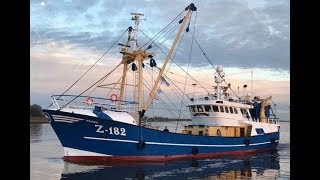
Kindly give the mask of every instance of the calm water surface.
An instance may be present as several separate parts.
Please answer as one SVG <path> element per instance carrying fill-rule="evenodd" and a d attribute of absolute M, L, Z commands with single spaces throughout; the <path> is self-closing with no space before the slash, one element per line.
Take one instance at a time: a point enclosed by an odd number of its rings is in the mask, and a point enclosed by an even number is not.
<path fill-rule="evenodd" d="M 277 149 L 270 151 L 243 156 L 230 156 L 211 159 L 205 159 L 176 161 L 167 163 L 155 164 L 132 165 L 104 166 L 91 166 L 79 165 L 63 161 L 63 150 L 61 145 L 50 124 L 30 124 L 30 179 L 34 180 L 51 179 L 95 180 L 109 179 L 113 180 L 122 179 L 290 179 L 290 122 L 280 122 L 281 127 L 280 142 Z M 170 127 L 174 122 L 166 124 Z"/>

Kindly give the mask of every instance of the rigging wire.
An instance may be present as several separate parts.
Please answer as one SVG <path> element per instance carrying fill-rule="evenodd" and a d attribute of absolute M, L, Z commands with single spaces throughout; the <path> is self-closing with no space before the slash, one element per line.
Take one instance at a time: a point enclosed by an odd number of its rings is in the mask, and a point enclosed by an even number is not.
<path fill-rule="evenodd" d="M 193 37 L 191 38 L 193 38 L 200 49 L 205 57 L 211 65 L 216 72 L 218 72 L 217 68 L 215 68 L 215 67 L 211 61 L 209 59 L 201 47 L 197 40 Z M 229 88 L 238 99 L 240 100 L 240 98 L 234 91 L 231 87 L 231 85 Z M 223 79 L 219 73 L 217 74 L 222 78 L 226 85 L 228 85 L 228 84 L 224 78 Z"/>
<path fill-rule="evenodd" d="M 119 67 L 122 63 L 120 62 L 116 67 L 107 74 L 101 78 L 96 82 L 88 88 L 74 98 L 60 108 L 59 109 L 59 110 L 65 107 L 72 102 L 77 98 L 86 92 L 97 84 L 100 83 L 100 82 L 105 80 L 113 71 Z"/>
<path fill-rule="evenodd" d="M 188 74 L 189 70 L 191 58 L 193 46 L 193 38 L 192 38 L 190 49 L 187 68 L 187 72 Z M 183 101 L 185 93 L 186 86 L 187 80 L 187 76 L 186 74 L 185 80 L 183 93 L 181 102 L 180 107 L 180 112 L 181 112 Z M 192 37 L 194 37 L 195 29 L 196 22 L 197 16 L 197 12 L 196 14 L 194 28 L 194 30 L 192 36 Z M 187 26 L 188 30 L 190 25 L 191 19 L 191 17 L 190 16 L 188 27 Z M 178 125 L 178 121 L 177 121 L 175 132 L 177 132 Z M 180 114 L 182 113 L 179 113 L 179 115 L 178 119 L 179 121 L 180 117 Z M 191 15 L 192 17 L 192 14 Z"/>
<path fill-rule="evenodd" d="M 175 66 L 176 65 L 189 76 L 192 80 L 196 82 L 204 89 L 205 89 L 205 91 L 209 93 L 209 92 L 206 88 L 202 86 L 200 82 L 195 79 L 188 73 L 179 65 L 178 66 L 178 62 L 177 64 L 171 57 L 170 59 L 174 64 L 175 62 Z M 156 46 L 160 48 L 158 49 L 162 51 L 162 54 L 163 52 L 166 56 L 167 54 L 167 53 L 163 51 L 164 50 L 155 43 Z M 150 39 L 142 30 L 140 30 L 146 37 Z"/>
<path fill-rule="evenodd" d="M 176 108 L 176 106 L 174 104 L 167 95 L 163 92 L 163 93 L 168 100 L 172 105 L 172 106 Z M 150 91 L 152 89 L 148 87 L 147 87 Z M 150 85 L 146 82 L 146 83 L 148 86 Z M 150 74 L 148 70 L 146 71 Z M 176 96 L 178 97 L 177 94 Z"/>
<path fill-rule="evenodd" d="M 161 100 L 163 99 L 159 97 L 159 99 L 161 102 L 163 106 L 172 116 L 173 117 L 175 117 L 175 114 L 173 113 L 174 109 L 171 108 L 168 104 L 163 101 L 165 100 Z M 148 87 L 150 85 L 147 83 L 144 84 L 150 91 L 151 89 L 152 88 Z M 145 82 L 147 81 L 143 78 L 145 81 Z M 167 108 L 168 107 L 170 108 Z"/>
<path fill-rule="evenodd" d="M 182 99 L 181 97 L 181 100 L 180 97 L 176 91 L 177 91 L 177 90 L 181 92 L 182 94 L 184 93 L 168 76 L 164 75 L 170 82 L 170 83 L 174 85 L 174 87 L 178 90 L 173 89 L 174 88 L 170 86 L 170 88 L 175 95 L 178 99 L 179 100 L 181 101 L 185 99 Z M 206 123 L 205 120 L 204 121 L 202 117 L 198 117 L 200 121 L 203 121 L 201 122 Z M 188 101 L 185 100 L 184 103 L 182 104 L 186 106 L 188 105 Z M 157 71 L 158 69 L 160 72 L 160 68 L 157 67 Z M 185 111 L 190 111 L 188 110 L 182 110 Z M 149 68 L 151 67 L 145 66 Z M 147 72 L 149 72 L 148 69 Z M 188 96 L 187 93 L 186 96 Z M 185 114 L 184 116 L 186 117 Z"/>
<path fill-rule="evenodd" d="M 169 107 L 170 108 L 166 108 L 167 110 L 171 110 L 175 112 L 179 112 L 178 111 L 180 112 L 177 114 L 181 113 L 181 111 L 187 111 L 189 112 L 189 110 L 183 110 L 179 111 L 178 109 L 177 111 L 177 107 L 172 103 L 173 105 L 176 109 L 169 109 L 171 108 L 171 107 L 165 103 L 163 102 L 162 98 L 159 97 L 162 102 L 163 103 Z M 202 117 L 198 117 L 199 122 L 201 122 L 205 124 L 205 122 Z M 180 98 L 179 97 L 173 88 L 171 88 L 172 92 L 174 92 L 176 96 L 176 97 Z M 177 89 L 183 93 L 181 89 L 173 83 Z M 183 118 L 189 119 L 185 114 L 181 114 L 185 117 Z M 183 105 L 187 106 L 188 104 L 188 103 L 186 100 L 185 103 Z M 184 124 L 179 121 L 177 122 L 183 125 L 186 125 Z M 167 97 L 166 98 L 170 100 L 168 96 L 165 95 L 165 93 L 163 94 Z M 171 79 L 169 78 L 167 79 L 171 81 Z M 172 117 L 174 117 L 174 114 L 173 116 L 171 112 Z M 181 99 L 178 100 L 182 101 Z M 177 119 L 176 116 L 175 118 Z M 148 73 L 148 70 L 147 71 Z"/>
<path fill-rule="evenodd" d="M 160 42 L 159 46 L 163 44 L 165 42 L 175 36 L 169 37 L 178 29 L 179 25 L 178 23 L 176 26 L 172 26 L 175 28 L 171 28 L 174 29 L 171 31 L 171 29 L 164 35 L 164 38 L 166 34 L 170 32 L 170 31 L 172 32 L 161 42 Z M 151 52 L 153 53 L 159 48 L 157 47 Z M 151 42 L 155 44 L 156 42 L 155 41 Z"/>
<path fill-rule="evenodd" d="M 164 77 L 166 77 L 170 82 L 172 84 L 182 93 L 184 92 L 167 76 L 165 74 Z M 170 88 L 172 91 L 173 93 L 174 91 L 175 95 L 180 99 L 178 100 L 182 100 L 179 98 L 182 98 L 178 95 L 179 94 L 175 92 L 177 91 L 171 87 Z M 160 85 L 159 88 L 160 90 Z"/>
<path fill-rule="evenodd" d="M 96 62 L 79 78 L 66 90 L 57 98 L 59 98 L 69 91 L 72 87 L 84 77 L 98 62 L 107 54 L 120 39 L 128 30 L 130 28 L 127 28 L 120 36 L 111 46 Z M 50 108 L 51 107 L 53 103 L 52 103 L 46 108 Z"/>
<path fill-rule="evenodd" d="M 174 59 L 176 55 L 181 44 L 185 34 L 185 31 L 183 31 L 183 33 L 181 37 L 178 45 L 175 52 L 174 53 L 172 58 Z M 163 75 L 167 78 L 168 78 L 167 74 L 169 70 L 172 63 L 171 60 L 166 71 Z M 159 67 L 155 67 L 160 71 L 161 69 Z M 159 45 L 155 44 L 157 47 L 157 48 L 160 47 Z M 160 83 L 159 88 L 161 88 L 162 83 L 161 85 Z M 177 87 L 175 84 L 174 85 Z M 180 90 L 179 87 L 178 89 Z"/>
<path fill-rule="evenodd" d="M 181 77 L 185 78 L 185 76 L 175 73 L 171 71 L 168 71 L 168 73 Z M 208 84 L 203 82 L 200 82 L 204 85 L 206 85 L 211 86 L 207 88 L 209 89 L 214 89 L 212 86 L 212 84 Z M 170 79 L 172 80 L 170 81 L 173 81 L 177 83 L 184 84 L 184 83 L 177 80 Z M 193 85 L 186 84 L 186 86 L 194 87 L 193 86 Z M 168 77 L 168 75 L 164 75 L 167 77 Z M 150 63 L 145 63 L 148 64 Z"/>
<path fill-rule="evenodd" d="M 176 51 L 172 59 L 171 57 L 170 60 L 174 63 L 183 71 L 194 81 L 198 83 L 207 93 L 210 93 L 206 88 L 202 86 L 202 81 L 201 83 L 195 79 L 180 66 L 176 63 L 173 59 L 176 54 L 177 51 Z M 154 43 L 162 52 L 163 53 L 166 55 L 167 55 L 166 52 L 163 51 L 160 46 L 159 46 L 155 43 Z M 151 39 L 150 37 L 145 34 L 141 29 L 140 32 L 148 38 Z M 200 116 L 199 119 L 205 123 L 205 122 Z M 177 86 L 177 89 L 183 93 L 182 90 L 180 90 Z M 179 44 L 179 46 L 182 40 L 182 37 L 181 40 Z M 159 70 L 161 69 L 157 67 L 158 71 Z M 174 84 L 169 78 L 168 79 Z M 172 64 L 169 64 L 169 68 L 170 66 Z M 168 73 L 168 68 L 167 71 Z M 165 76 L 167 77 L 166 74 Z M 184 36 L 184 33 L 183 34 Z M 161 87 L 161 84 L 160 85 Z"/>
<path fill-rule="evenodd" d="M 138 49 L 140 50 L 145 46 L 148 44 L 149 44 L 149 42 L 153 40 L 154 37 L 155 38 L 170 25 L 174 23 L 173 22 L 177 19 L 178 19 L 179 15 L 180 17 L 182 13 L 183 15 L 184 10 L 181 12 L 169 23 L 161 30 L 152 38 L 151 39 L 149 38 L 151 40 L 148 41 Z"/>

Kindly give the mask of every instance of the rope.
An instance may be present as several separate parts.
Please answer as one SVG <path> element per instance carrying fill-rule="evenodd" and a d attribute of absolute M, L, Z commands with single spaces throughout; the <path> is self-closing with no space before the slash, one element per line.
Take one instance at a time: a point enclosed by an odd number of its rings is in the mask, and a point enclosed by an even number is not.
<path fill-rule="evenodd" d="M 125 33 L 126 33 L 129 28 L 127 28 L 120 36 L 111 46 L 96 62 L 78 79 L 66 90 L 57 98 L 59 98 L 65 94 L 67 92 L 80 80 L 96 65 L 113 47 L 120 39 L 124 34 Z M 50 108 L 51 107 L 53 103 L 52 103 L 46 108 Z"/>

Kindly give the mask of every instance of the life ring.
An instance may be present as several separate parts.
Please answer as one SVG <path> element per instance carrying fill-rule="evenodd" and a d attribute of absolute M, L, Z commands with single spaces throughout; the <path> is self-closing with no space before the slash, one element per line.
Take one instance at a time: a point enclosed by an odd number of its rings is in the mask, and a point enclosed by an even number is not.
<path fill-rule="evenodd" d="M 93 102 L 93 101 L 94 100 L 89 97 L 88 96 L 85 100 L 85 101 L 88 106 L 92 106 Z"/>
<path fill-rule="evenodd" d="M 110 99 L 113 103 L 114 102 L 118 100 L 118 98 L 116 94 L 111 94 Z"/>

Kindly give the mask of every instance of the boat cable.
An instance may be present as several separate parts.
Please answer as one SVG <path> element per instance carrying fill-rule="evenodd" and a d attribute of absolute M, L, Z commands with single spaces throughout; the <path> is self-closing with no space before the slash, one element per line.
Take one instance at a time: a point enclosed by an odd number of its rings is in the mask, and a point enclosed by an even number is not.
<path fill-rule="evenodd" d="M 227 86 L 228 84 L 225 79 L 221 77 L 221 76 L 218 72 L 217 68 L 215 68 L 215 67 L 208 57 L 207 56 L 206 54 L 201 47 L 197 40 L 193 37 L 192 37 L 195 41 L 205 57 L 213 68 L 215 70 L 225 83 Z M 229 88 L 238 99 L 240 100 L 240 98 L 234 91 L 231 87 L 231 85 Z M 246 108 L 248 108 L 246 104 L 243 103 Z"/>
<path fill-rule="evenodd" d="M 163 103 L 163 106 L 168 110 L 176 110 L 172 108 L 171 109 L 170 105 L 166 104 L 168 103 L 164 103 L 165 102 L 163 99 L 162 101 L 161 97 L 159 97 Z M 165 93 L 164 91 L 163 93 L 167 99 L 172 105 L 173 106 L 175 107 L 174 103 L 170 100 L 170 99 Z M 151 88 L 149 84 L 148 85 L 148 81 L 145 80 L 147 79 L 144 79 L 145 81 L 144 85 L 150 90 L 151 90 Z M 150 75 L 150 73 L 147 68 L 147 71 Z M 165 105 L 168 107 L 170 108 L 166 108 Z"/>
<path fill-rule="evenodd" d="M 182 98 L 180 105 L 180 107 L 179 111 L 180 111 L 179 115 L 178 120 L 180 119 L 181 109 L 182 109 L 183 101 L 185 93 L 186 88 L 187 78 L 188 77 L 186 74 L 185 78 L 184 87 L 183 91 Z M 192 54 L 193 46 L 193 39 L 192 37 L 191 43 L 189 55 L 187 69 L 187 74 L 189 71 L 190 63 Z M 197 10 L 196 12 L 196 16 L 194 22 L 194 26 L 192 36 L 193 38 L 195 31 L 196 24 L 197 14 Z M 191 20 L 192 15 L 191 13 L 191 17 L 190 17 L 188 25 L 186 31 L 187 33 L 189 30 L 189 28 Z M 175 132 L 177 132 L 178 125 L 178 121 L 177 120 Z M 193 14 L 193 11 L 192 12 Z"/>
<path fill-rule="evenodd" d="M 148 44 L 149 44 L 150 41 L 152 41 L 152 43 L 154 38 L 157 39 L 157 36 L 163 31 L 170 25 L 172 25 L 174 21 L 175 21 L 183 14 L 185 10 L 182 11 L 169 23 L 162 29 L 152 38 L 150 39 L 149 37 L 149 41 L 148 41 L 139 48 L 139 50 L 140 50 Z"/>
<path fill-rule="evenodd" d="M 120 39 L 128 30 L 130 28 L 128 27 L 120 36 L 111 46 L 96 62 L 79 78 L 66 90 L 57 98 L 59 98 L 69 91 L 72 87 L 84 77 L 98 62 L 109 52 Z M 47 108 L 47 109 L 51 107 L 53 103 L 51 103 Z"/>
<path fill-rule="evenodd" d="M 174 118 L 175 114 L 173 113 L 174 109 L 173 109 L 168 105 L 160 98 L 159 99 L 162 103 L 163 106 Z M 140 137 L 139 144 L 143 143 L 144 142 L 143 137 L 142 124 L 140 120 Z M 146 86 L 150 91 L 151 89 L 152 88 L 148 87 L 149 85 L 145 79 L 145 78 L 142 79 L 145 81 L 144 86 Z M 132 75 L 133 75 L 133 72 L 129 71 Z M 171 103 L 173 104 L 172 101 Z M 170 102 L 170 99 L 169 100 Z M 167 108 L 168 107 L 170 108 Z"/>
<path fill-rule="evenodd" d="M 163 93 L 167 99 L 172 105 L 173 107 L 177 109 L 177 108 L 167 95 L 166 95 L 164 91 Z M 150 86 L 144 78 L 145 82 L 145 86 L 150 90 L 152 89 L 148 86 Z M 175 95 L 178 97 L 178 96 L 176 93 Z M 176 110 L 172 108 L 171 110 Z M 171 108 L 169 105 L 167 106 Z M 149 73 L 148 69 L 147 72 Z M 171 89 L 173 90 L 172 87 Z M 173 92 L 175 93 L 174 90 Z"/>
<path fill-rule="evenodd" d="M 153 101 L 152 100 L 151 105 L 153 115 L 154 119 L 153 117 L 154 123 L 155 127 L 156 126 L 156 122 L 155 113 L 154 109 L 155 110 Z M 154 69 L 152 69 L 152 75 L 151 80 L 152 78 L 152 84 L 151 85 L 153 86 L 154 73 Z"/>
<path fill-rule="evenodd" d="M 195 79 L 188 73 L 177 63 L 172 59 L 174 58 L 170 58 L 170 60 L 184 72 L 194 81 L 198 83 L 205 91 L 209 93 L 209 91 L 203 86 L 202 85 L 199 81 Z M 159 46 L 155 43 L 155 44 L 159 49 L 160 51 L 166 55 L 168 54 Z M 148 37 L 141 29 L 140 32 L 144 34 L 144 35 L 150 39 L 150 37 Z"/>
<path fill-rule="evenodd" d="M 174 56 L 173 58 L 170 58 L 171 62 L 172 62 L 177 66 L 188 75 L 191 79 L 197 83 L 208 93 L 210 93 L 202 84 L 202 82 L 200 82 L 192 77 L 189 73 L 184 70 L 180 65 L 173 60 Z M 163 54 L 167 55 L 167 54 L 160 46 L 155 43 L 154 43 L 160 51 L 162 51 Z M 140 32 L 148 38 L 151 39 L 149 36 L 147 36 L 140 28 Z M 157 67 L 159 71 L 161 69 Z M 204 121 L 201 117 L 200 119 L 203 121 Z M 181 39 L 180 43 L 182 41 L 182 37 Z M 168 79 L 172 82 L 169 78 Z M 181 91 L 179 88 L 178 89 Z M 170 65 L 169 66 L 170 68 Z M 167 71 L 168 73 L 168 70 Z M 161 87 L 161 84 L 160 85 Z"/>
<path fill-rule="evenodd" d="M 170 88 L 175 95 L 178 99 L 180 101 L 182 101 L 183 100 L 177 92 L 176 92 L 177 90 L 181 92 L 181 93 L 185 93 L 172 81 L 172 79 L 168 77 L 165 75 L 164 75 L 170 82 L 170 83 L 174 85 L 174 87 L 178 90 L 173 89 L 173 88 L 171 85 Z M 200 121 L 202 121 L 203 123 L 207 122 L 201 117 L 198 117 Z M 176 106 L 172 103 L 171 104 L 177 109 L 170 109 L 176 111 L 174 112 L 178 111 Z M 164 93 L 166 92 L 163 92 L 163 93 L 169 101 L 170 101 L 169 97 Z M 183 105 L 187 106 L 188 104 L 188 103 L 186 100 Z M 146 69 L 149 74 L 150 74 L 148 70 L 149 69 Z M 187 118 L 184 114 L 182 115 L 186 118 Z M 182 110 L 185 111 L 189 111 L 187 110 Z M 187 93 L 186 96 L 188 96 Z M 147 67 L 149 68 L 148 65 Z M 169 105 L 168 106 L 171 108 Z M 183 125 L 185 125 L 184 123 Z M 159 68 L 158 69 L 159 71 Z"/>
<path fill-rule="evenodd" d="M 171 58 L 170 59 L 171 61 L 183 71 L 194 81 L 198 83 L 207 93 L 211 93 L 203 86 L 202 85 L 202 81 L 201 83 L 195 79 L 188 73 L 177 63 L 173 60 L 174 56 Z M 155 43 L 154 43 L 159 49 L 160 50 L 166 55 L 167 55 L 165 51 L 158 45 Z M 150 39 L 152 38 L 148 37 L 140 28 L 140 32 L 148 38 Z M 205 119 L 204 121 L 200 116 L 199 119 L 205 123 Z M 183 93 L 181 89 L 176 86 L 177 88 L 178 89 Z M 172 82 L 171 79 L 168 78 L 171 82 L 172 83 L 174 84 L 173 80 Z M 160 72 L 160 68 L 157 67 L 157 68 Z M 180 43 L 182 41 L 182 37 L 181 39 Z M 165 75 L 164 73 L 165 77 L 168 77 Z M 169 65 L 170 67 L 170 64 Z M 161 87 L 161 84 L 160 85 Z"/>
<path fill-rule="evenodd" d="M 168 73 L 175 75 L 179 77 L 183 77 L 184 79 L 185 76 L 175 73 L 171 71 L 168 71 Z M 206 84 L 208 83 L 200 82 L 204 85 L 208 85 L 209 87 L 206 88 L 208 89 L 214 89 L 211 84 Z M 180 84 L 184 84 L 184 82 L 182 82 L 175 80 L 172 79 L 170 80 Z M 193 85 L 186 84 L 186 86 L 194 87 L 193 86 Z M 165 76 L 169 78 L 167 75 Z M 148 64 L 150 63 L 145 63 Z"/>
<path fill-rule="evenodd" d="M 181 96 L 177 93 L 177 89 L 176 91 L 173 87 L 170 86 L 170 88 L 175 95 L 179 100 L 180 102 L 182 100 Z M 182 93 L 184 92 L 173 82 L 172 81 L 171 79 L 166 76 L 165 76 L 170 82 L 172 84 Z M 147 71 L 148 73 L 148 70 Z"/>
<path fill-rule="evenodd" d="M 109 97 L 110 94 L 111 94 L 112 90 L 114 90 L 117 84 L 118 85 L 121 79 L 124 77 L 124 74 L 118 79 L 118 81 L 114 84 L 114 86 L 110 89 L 110 91 L 107 93 L 106 98 Z M 96 86 L 96 89 L 98 86 Z M 91 93 L 88 96 L 90 96 Z M 117 94 L 117 97 L 119 94 Z M 119 93 L 119 92 L 118 93 Z"/>
<path fill-rule="evenodd" d="M 90 89 L 100 82 L 105 80 L 110 74 L 114 72 L 114 70 L 116 70 L 122 63 L 121 61 L 118 65 L 107 74 L 101 78 L 96 82 L 81 93 L 67 103 L 57 110 L 60 110 L 65 107 L 76 99 L 82 95 Z"/>
<path fill-rule="evenodd" d="M 164 40 L 162 40 L 162 42 L 159 42 L 158 46 L 159 44 L 159 46 L 163 44 L 165 42 L 173 37 L 177 36 L 176 35 L 176 34 L 172 36 L 171 36 L 177 29 L 178 31 L 179 25 L 180 24 L 175 24 L 177 25 L 172 27 L 174 28 L 168 30 L 168 32 L 166 34 L 169 33 L 169 35 L 165 38 L 164 38 L 166 36 L 164 34 L 164 37 L 163 36 Z M 151 52 L 153 53 L 159 48 L 157 47 Z M 151 42 L 155 44 L 156 42 L 157 41 L 153 41 Z M 160 41 L 160 38 L 159 40 Z"/>
<path fill-rule="evenodd" d="M 182 35 L 179 41 L 179 43 L 176 49 L 176 50 L 173 55 L 172 59 L 174 59 L 182 42 L 184 38 L 185 32 L 184 30 L 182 34 Z M 166 68 L 166 72 L 162 75 L 166 78 L 170 78 L 167 75 L 172 64 L 172 63 L 170 60 L 167 70 Z M 160 47 L 161 44 L 165 42 L 167 40 L 169 39 L 167 39 L 163 41 L 160 44 L 160 45 L 156 45 L 158 44 L 154 43 L 157 47 L 158 48 L 155 48 L 155 50 L 153 52 L 158 49 L 159 46 Z M 160 72 L 161 69 L 158 67 L 156 67 L 159 72 Z M 161 84 L 162 85 L 160 82 L 159 88 L 161 88 Z M 171 83 L 173 82 L 170 79 Z M 178 89 L 183 93 L 179 88 Z M 175 84 L 174 85 L 177 87 Z"/>
<path fill-rule="evenodd" d="M 164 93 L 166 92 L 163 92 L 164 96 L 171 102 L 172 105 L 176 109 L 173 109 L 162 100 L 160 96 L 158 96 L 162 103 L 166 105 L 170 108 L 166 108 L 166 110 L 171 110 L 175 112 L 178 112 L 179 111 L 177 107 L 173 104 L 174 103 L 169 100 L 171 99 Z M 180 96 L 175 92 L 178 90 L 173 89 L 170 85 L 170 88 L 175 95 L 178 99 L 180 101 L 184 100 L 183 99 L 179 99 Z M 170 78 L 169 77 L 168 79 L 175 87 L 176 88 L 182 93 L 184 92 L 173 82 L 172 82 Z M 206 122 L 202 117 L 198 117 L 200 121 L 202 121 L 203 123 L 207 123 Z M 185 114 L 181 113 L 182 109 L 178 114 L 180 113 L 184 116 L 184 118 L 188 119 L 188 118 Z M 188 104 L 188 102 L 186 101 L 182 104 L 185 106 L 189 105 Z M 185 124 L 184 124 L 179 121 L 177 123 L 179 122 L 180 123 L 183 125 L 187 125 Z M 189 110 L 183 110 L 184 111 L 188 111 L 189 113 Z M 164 105 L 162 106 L 166 107 Z M 173 116 L 171 112 L 172 117 Z M 176 116 L 175 118 L 177 119 Z M 148 70 L 147 71 L 148 73 Z M 149 89 L 150 91 L 150 88 Z"/>

